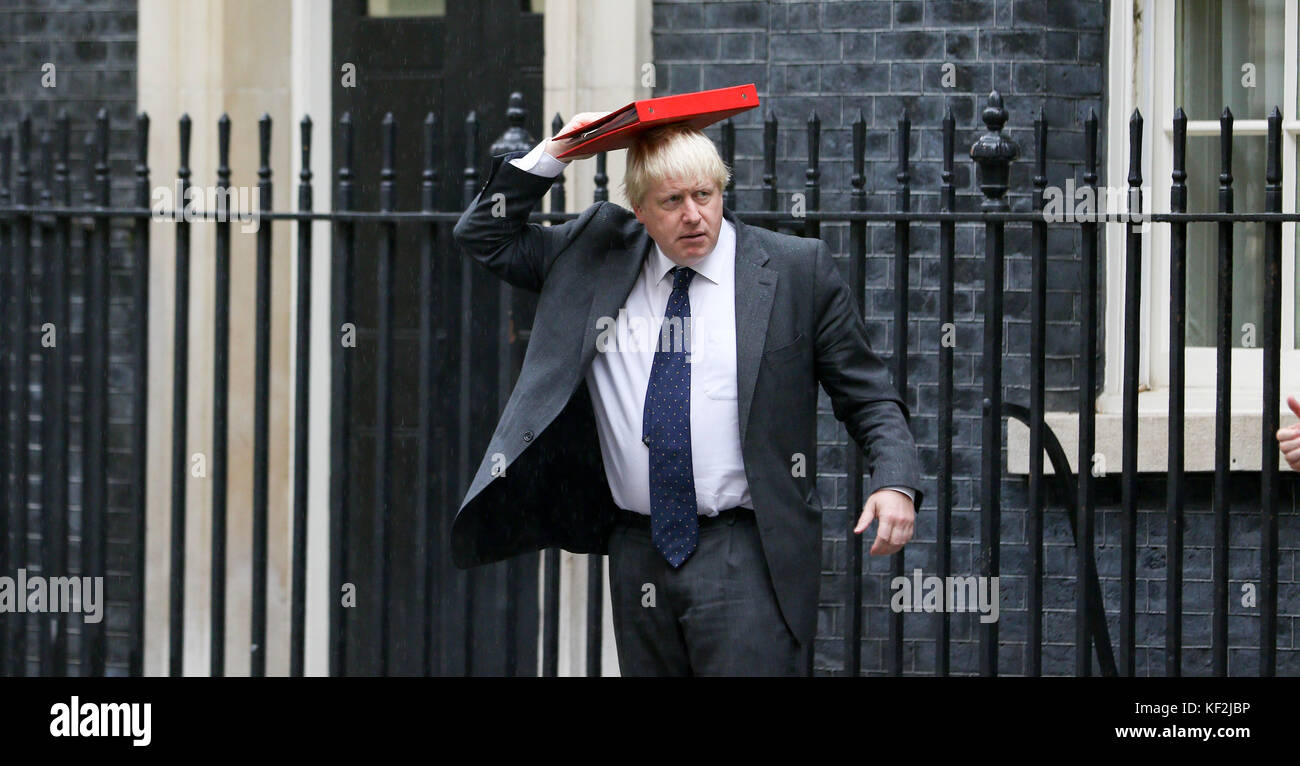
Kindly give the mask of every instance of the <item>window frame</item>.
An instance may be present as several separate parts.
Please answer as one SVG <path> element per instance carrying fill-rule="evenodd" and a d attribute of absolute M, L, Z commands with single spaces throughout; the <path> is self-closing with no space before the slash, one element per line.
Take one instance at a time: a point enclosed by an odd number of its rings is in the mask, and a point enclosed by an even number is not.
<path fill-rule="evenodd" d="M 1169 0 L 1116 0 L 1111 5 L 1105 178 L 1110 185 L 1128 184 L 1128 120 L 1136 107 L 1144 118 L 1142 165 L 1143 186 L 1150 191 L 1143 201 L 1145 211 L 1170 210 L 1176 61 L 1176 5 Z M 1145 223 L 1140 226 L 1143 245 L 1140 314 L 1139 413 L 1167 413 L 1169 387 L 1170 225 Z M 1097 399 L 1097 413 L 1122 413 L 1124 300 L 1125 224 L 1103 223 L 1105 270 L 1105 329 L 1103 390 Z M 1295 211 L 1300 176 L 1297 170 L 1297 144 L 1300 140 L 1300 122 L 1297 118 L 1297 71 L 1300 67 L 1300 40 L 1296 29 L 1300 19 L 1300 0 L 1285 0 L 1284 75 L 1282 114 L 1283 211 Z M 1282 224 L 1282 392 L 1300 390 L 1300 349 L 1295 349 L 1295 302 L 1296 224 Z M 1232 353 L 1231 407 L 1234 414 L 1261 413 L 1263 348 L 1233 348 Z M 1185 368 L 1189 373 L 1185 388 L 1185 405 L 1187 413 L 1215 411 L 1216 349 L 1212 347 L 1186 347 Z M 1267 135 L 1267 123 L 1264 119 L 1234 120 L 1234 135 Z M 1188 121 L 1188 136 L 1219 134 L 1218 120 Z M 1234 186 L 1263 181 L 1234 176 Z M 1289 412 L 1284 402 L 1277 403 L 1281 410 Z"/>

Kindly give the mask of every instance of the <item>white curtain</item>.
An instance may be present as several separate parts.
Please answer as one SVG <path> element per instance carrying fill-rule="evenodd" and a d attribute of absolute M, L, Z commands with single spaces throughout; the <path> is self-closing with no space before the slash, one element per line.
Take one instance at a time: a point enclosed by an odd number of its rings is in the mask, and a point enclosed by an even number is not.
<path fill-rule="evenodd" d="M 1264 119 L 1273 106 L 1281 106 L 1284 71 L 1284 0 L 1187 0 L 1178 3 L 1175 106 L 1182 106 L 1189 120 L 1217 120 L 1227 105 L 1236 120 Z M 1188 225 L 1187 346 L 1214 346 L 1217 317 L 1218 225 L 1205 223 Z M 1262 319 L 1263 281 L 1263 224 L 1234 224 L 1232 286 L 1232 335 L 1234 347 L 1244 347 L 1249 336 L 1257 347 Z M 1187 148 L 1188 212 L 1213 212 L 1219 210 L 1220 140 L 1216 136 L 1189 136 Z M 1234 211 L 1263 211 L 1266 137 L 1262 136 L 1237 136 L 1233 141 L 1232 179 Z M 1256 328 L 1253 334 L 1242 330 L 1247 322 Z M 1168 179 L 1152 179 L 1152 183 L 1168 183 Z"/>

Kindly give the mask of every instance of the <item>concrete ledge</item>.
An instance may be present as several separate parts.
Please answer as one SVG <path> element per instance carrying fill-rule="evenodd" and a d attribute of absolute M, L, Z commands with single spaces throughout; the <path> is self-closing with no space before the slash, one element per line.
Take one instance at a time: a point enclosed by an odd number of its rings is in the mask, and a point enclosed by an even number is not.
<path fill-rule="evenodd" d="M 1261 471 L 1262 412 L 1256 411 L 1233 412 L 1231 419 L 1230 446 L 1230 471 Z M 1140 412 L 1138 420 L 1138 472 L 1166 473 L 1168 469 L 1168 414 L 1163 412 L 1149 413 Z M 1184 470 L 1188 472 L 1213 472 L 1215 459 L 1214 448 L 1215 416 L 1213 412 L 1188 412 L 1185 416 L 1184 437 L 1185 451 Z M 1094 464 L 1100 472 L 1119 473 L 1123 467 L 1122 415 L 1118 413 L 1097 413 Z M 1072 471 L 1077 473 L 1078 429 L 1078 414 L 1074 412 L 1047 412 L 1044 417 L 1045 424 L 1060 441 Z M 1007 419 L 1008 474 L 1027 475 L 1029 467 L 1029 428 L 1018 419 Z M 1280 416 L 1280 427 L 1296 424 L 1297 418 L 1287 409 Z M 1269 450 L 1277 458 L 1280 470 L 1291 471 L 1278 449 Z M 1045 474 L 1054 474 L 1053 465 L 1044 455 Z"/>

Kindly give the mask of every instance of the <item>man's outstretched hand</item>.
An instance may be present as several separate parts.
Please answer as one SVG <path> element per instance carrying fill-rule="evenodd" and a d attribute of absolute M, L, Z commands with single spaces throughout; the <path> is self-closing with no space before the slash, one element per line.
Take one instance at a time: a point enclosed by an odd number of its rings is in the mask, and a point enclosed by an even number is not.
<path fill-rule="evenodd" d="M 859 520 L 854 530 L 854 534 L 861 534 L 875 520 L 879 520 L 877 536 L 869 552 L 872 555 L 886 555 L 896 553 L 913 537 L 915 522 L 915 510 L 913 502 L 907 495 L 892 489 L 879 489 L 868 497 Z"/>
<path fill-rule="evenodd" d="M 1287 462 L 1293 470 L 1300 470 L 1300 423 L 1288 427 L 1279 429 L 1276 436 L 1279 442 L 1279 448 Z M 1296 415 L 1300 417 L 1300 404 L 1294 396 L 1287 396 L 1287 404 Z"/>
<path fill-rule="evenodd" d="M 608 112 L 596 112 L 580 113 L 576 115 L 559 131 L 554 135 L 561 135 L 571 130 L 581 127 L 609 114 Z M 580 142 L 574 138 L 563 140 L 548 139 L 545 151 L 552 156 L 558 159 L 559 155 Z M 570 156 L 561 161 L 565 162 L 592 157 L 595 153 L 589 153 Z"/>

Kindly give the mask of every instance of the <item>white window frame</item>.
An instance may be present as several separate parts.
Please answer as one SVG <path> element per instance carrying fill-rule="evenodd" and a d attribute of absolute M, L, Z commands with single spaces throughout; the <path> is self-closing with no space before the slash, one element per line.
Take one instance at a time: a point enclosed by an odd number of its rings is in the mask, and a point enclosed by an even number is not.
<path fill-rule="evenodd" d="M 1127 187 L 1129 120 L 1135 108 L 1144 118 L 1141 172 L 1145 189 L 1144 211 L 1169 211 L 1172 166 L 1176 0 L 1113 0 L 1109 6 L 1108 73 L 1105 107 L 1104 179 L 1112 186 Z M 1142 236 L 1137 460 L 1139 472 L 1164 472 L 1168 466 L 1170 225 L 1144 223 L 1139 229 Z M 1117 468 L 1122 455 L 1124 316 L 1126 226 L 1102 224 L 1104 323 L 1102 391 L 1096 400 L 1096 442 L 1090 465 Z M 1278 460 L 1279 470 L 1288 468 L 1279 451 L 1262 445 L 1262 349 L 1232 349 L 1231 415 L 1228 456 L 1230 471 L 1258 471 L 1264 460 Z M 1184 470 L 1190 473 L 1214 471 L 1216 349 L 1209 347 L 1186 350 Z M 1297 179 L 1296 147 L 1300 132 L 1296 111 L 1298 0 L 1287 0 L 1284 47 L 1289 53 L 1284 69 L 1283 138 L 1283 210 L 1295 211 Z M 1300 392 L 1300 351 L 1287 350 L 1294 345 L 1295 223 L 1283 223 L 1282 318 L 1282 394 Z M 1078 473 L 1078 412 L 1045 412 L 1045 421 L 1060 441 L 1072 472 Z M 1028 430 L 1018 420 L 1008 420 L 1008 474 L 1028 474 Z M 1266 120 L 1235 120 L 1234 135 L 1266 134 Z M 1188 135 L 1218 135 L 1216 120 L 1188 123 Z M 1275 403 L 1283 426 L 1298 422 L 1283 400 Z M 1261 181 L 1237 176 L 1233 188 Z M 1048 462 L 1045 473 L 1056 472 Z"/>
<path fill-rule="evenodd" d="M 1105 177 L 1110 185 L 1126 185 L 1129 158 L 1128 121 L 1134 109 L 1140 109 L 1144 120 L 1142 163 L 1143 186 L 1151 190 L 1144 202 L 1146 211 L 1169 211 L 1173 142 L 1176 6 L 1174 0 L 1116 0 L 1111 5 Z M 1146 414 L 1167 413 L 1169 386 L 1170 225 L 1147 223 L 1141 227 L 1143 241 L 1139 412 Z M 1097 401 L 1097 413 L 1122 413 L 1125 233 L 1124 224 L 1104 224 L 1105 249 L 1105 366 L 1103 390 Z M 1297 27 L 1300 22 L 1300 0 L 1285 0 L 1283 116 L 1283 211 L 1295 211 L 1297 179 L 1296 151 L 1300 135 L 1300 122 L 1297 118 Z M 1282 309 L 1282 393 L 1300 391 L 1300 350 L 1295 350 L 1295 224 L 1283 224 Z M 1262 348 L 1233 348 L 1231 402 L 1233 415 L 1262 413 Z M 1188 414 L 1215 412 L 1216 351 L 1213 347 L 1187 347 L 1185 404 Z M 1234 120 L 1234 135 L 1267 135 L 1265 119 Z M 1188 135 L 1218 135 L 1218 120 L 1188 121 Z M 1236 176 L 1233 187 L 1263 181 Z M 1282 412 L 1290 413 L 1284 402 L 1275 403 Z"/>

